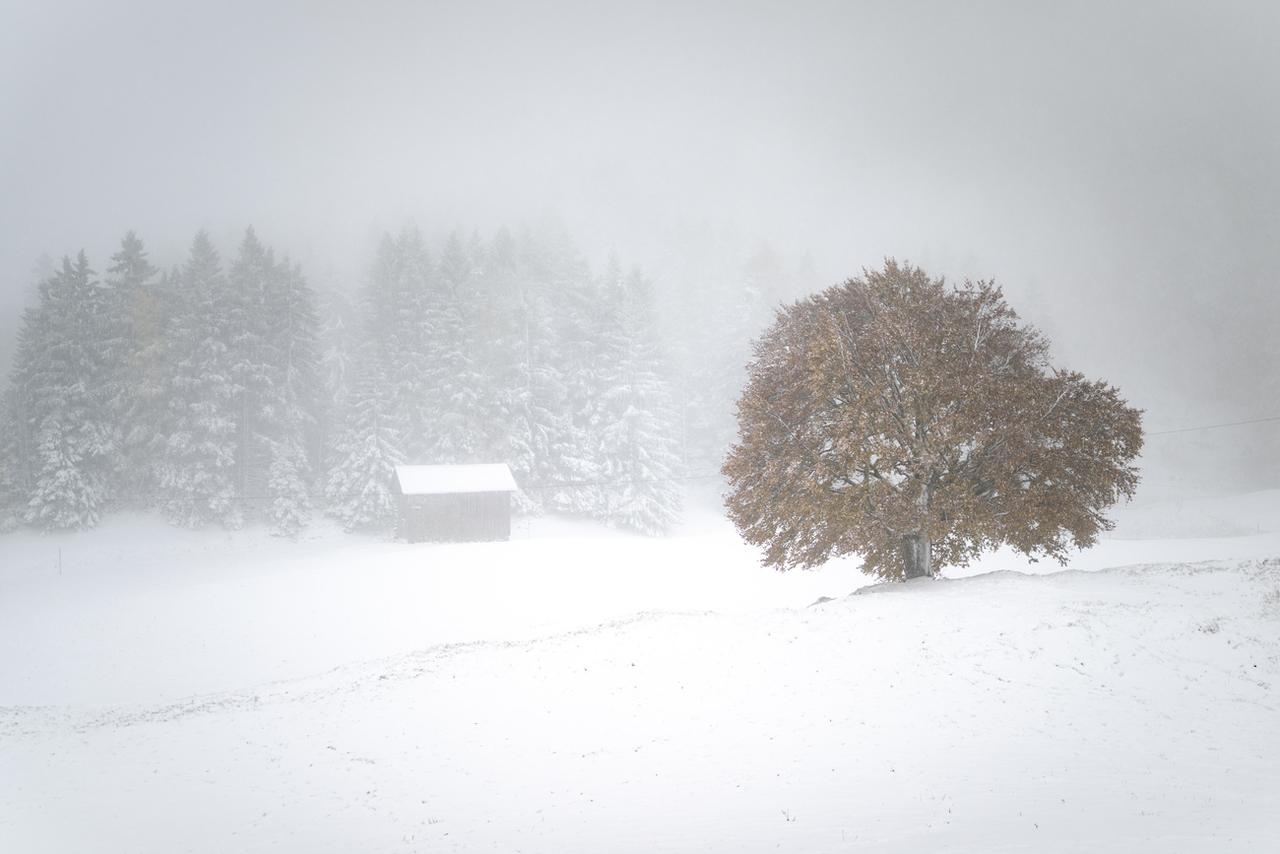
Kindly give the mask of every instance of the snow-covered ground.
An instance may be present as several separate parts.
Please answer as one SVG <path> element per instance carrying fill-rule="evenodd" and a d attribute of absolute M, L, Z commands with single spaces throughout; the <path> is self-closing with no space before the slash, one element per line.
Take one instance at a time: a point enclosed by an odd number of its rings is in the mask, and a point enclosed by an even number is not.
<path fill-rule="evenodd" d="M 677 536 L 655 541 L 558 520 L 521 521 L 510 544 L 411 545 L 346 536 L 322 526 L 295 544 L 256 531 L 196 533 L 174 530 L 146 517 L 119 518 L 86 535 L 0 537 L 0 851 L 550 851 L 1260 851 L 1280 835 L 1280 586 L 1279 492 L 1128 509 L 1114 538 L 1071 560 L 1071 571 L 999 553 L 945 581 L 869 588 L 852 561 L 786 576 L 763 569 L 720 518 L 696 514 Z"/>

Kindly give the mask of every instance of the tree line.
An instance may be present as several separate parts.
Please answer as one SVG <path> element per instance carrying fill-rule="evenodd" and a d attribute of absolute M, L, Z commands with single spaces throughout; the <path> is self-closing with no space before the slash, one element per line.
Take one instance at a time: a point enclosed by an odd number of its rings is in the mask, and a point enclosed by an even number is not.
<path fill-rule="evenodd" d="M 0 450 L 0 492 L 6 526 L 26 523 L 47 529 L 92 527 L 111 509 L 130 505 L 159 507 L 172 521 L 193 527 L 213 520 L 233 527 L 258 515 L 283 533 L 296 533 L 307 521 L 315 456 L 312 452 L 318 400 L 318 322 L 315 298 L 297 265 L 277 257 L 249 229 L 227 269 L 206 233 L 197 233 L 182 267 L 161 273 L 150 261 L 142 240 L 128 232 L 101 279 L 81 251 L 40 283 L 37 303 L 25 312 L 13 369 L 0 413 L 5 422 Z"/>
<path fill-rule="evenodd" d="M 624 275 L 616 259 L 595 275 L 565 240 L 518 239 L 503 229 L 489 241 L 451 236 L 434 259 L 419 231 L 409 228 L 382 240 L 365 287 L 344 331 L 348 344 L 329 349 L 345 361 L 328 365 L 340 415 L 333 420 L 332 461 L 322 491 L 329 511 L 348 528 L 386 526 L 394 512 L 390 473 L 397 462 L 507 461 L 522 488 L 516 497 L 518 511 L 551 511 L 590 517 L 646 533 L 662 533 L 678 520 L 681 500 L 680 428 L 655 321 L 653 284 L 636 269 Z"/>
<path fill-rule="evenodd" d="M 0 525 L 59 529 L 92 527 L 116 508 L 155 508 L 179 526 L 269 524 L 282 534 L 296 534 L 321 509 L 350 529 L 385 529 L 393 523 L 392 470 L 397 463 L 506 461 L 519 482 L 518 511 L 576 514 L 647 533 L 665 532 L 680 518 L 682 474 L 716 468 L 731 435 L 732 409 L 750 336 L 767 317 L 768 290 L 755 285 L 751 265 L 717 277 L 691 264 L 658 285 L 636 268 L 625 272 L 615 258 L 594 272 L 565 235 L 500 230 L 488 239 L 455 233 L 434 250 L 416 228 L 385 235 L 357 292 L 317 295 L 296 263 L 278 256 L 250 228 L 227 261 L 204 231 L 195 236 L 180 266 L 159 270 L 139 236 L 128 232 L 100 276 L 82 251 L 38 283 L 38 299 L 24 314 L 14 363 L 0 405 Z"/>

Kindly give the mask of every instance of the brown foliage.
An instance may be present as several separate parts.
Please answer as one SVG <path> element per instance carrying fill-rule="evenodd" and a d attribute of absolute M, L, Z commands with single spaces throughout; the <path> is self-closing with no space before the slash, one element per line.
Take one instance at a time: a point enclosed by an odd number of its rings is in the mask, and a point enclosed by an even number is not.
<path fill-rule="evenodd" d="M 738 405 L 739 437 L 722 468 L 730 483 L 728 513 L 748 542 L 765 547 L 765 563 L 781 569 L 815 566 L 837 555 L 860 554 L 866 571 L 891 580 L 931 572 L 936 565 L 963 565 L 986 549 L 1006 543 L 1031 556 L 1046 555 L 1062 561 L 1070 546 L 1088 546 L 1113 525 L 1102 513 L 1122 496 L 1131 497 L 1139 479 L 1133 462 L 1143 444 L 1139 411 L 1127 406 L 1114 387 L 1048 366 L 1046 340 L 1018 319 L 993 283 L 976 282 L 953 288 L 915 268 L 888 260 L 884 266 L 780 310 L 773 325 L 755 345 L 748 384 Z M 924 561 L 912 560 L 911 544 L 924 546 Z"/>

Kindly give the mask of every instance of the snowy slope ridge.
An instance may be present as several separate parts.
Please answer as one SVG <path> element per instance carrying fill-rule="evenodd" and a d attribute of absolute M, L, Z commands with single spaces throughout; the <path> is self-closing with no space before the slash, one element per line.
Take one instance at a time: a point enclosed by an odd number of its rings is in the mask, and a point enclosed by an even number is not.
<path fill-rule="evenodd" d="M 648 613 L 542 639 L 445 644 L 297 679 L 182 702 L 87 710 L 9 707 L 0 712 L 0 849 L 64 851 L 777 851 L 1266 851 L 1280 832 L 1280 697 L 1280 560 L 1155 565 L 1035 576 L 1008 573 L 887 587 L 801 609 L 751 613 Z"/>
<path fill-rule="evenodd" d="M 346 534 L 333 525 L 318 524 L 296 542 L 268 535 L 261 527 L 230 531 L 180 531 L 151 516 L 117 516 L 84 534 L 13 533 L 0 538 L 0 705 L 151 705 L 326 672 L 330 669 L 448 643 L 478 640 L 529 640 L 649 611 L 701 611 L 740 614 L 806 606 L 822 597 L 839 598 L 873 581 L 860 573 L 856 560 L 833 561 L 819 571 L 779 573 L 765 567 L 722 517 L 693 515 L 685 530 L 669 538 L 645 538 L 554 517 L 517 520 L 511 543 L 411 545 Z M 1280 532 L 1245 537 L 1165 540 L 1106 540 L 1070 559 L 1072 569 L 1095 570 L 1140 563 L 1263 558 L 1280 554 Z M 1060 571 L 1056 562 L 1035 563 L 1004 549 L 948 576 L 977 575 L 999 570 L 1042 573 Z"/>

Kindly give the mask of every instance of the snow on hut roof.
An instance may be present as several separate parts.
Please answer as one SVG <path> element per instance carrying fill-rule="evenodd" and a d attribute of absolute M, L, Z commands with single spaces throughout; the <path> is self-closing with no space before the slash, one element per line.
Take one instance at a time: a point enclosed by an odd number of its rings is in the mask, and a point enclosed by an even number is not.
<path fill-rule="evenodd" d="M 396 465 L 396 475 L 402 495 L 446 494 L 492 492 L 515 492 L 518 488 L 508 465 L 504 463 L 490 464 L 426 465 Z"/>

